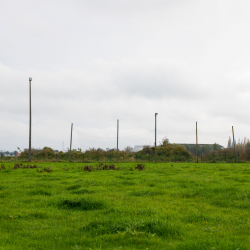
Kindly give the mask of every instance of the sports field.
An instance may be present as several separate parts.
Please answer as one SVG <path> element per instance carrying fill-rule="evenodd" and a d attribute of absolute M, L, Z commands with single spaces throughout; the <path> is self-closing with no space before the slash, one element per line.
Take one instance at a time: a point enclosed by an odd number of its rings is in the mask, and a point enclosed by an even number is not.
<path fill-rule="evenodd" d="M 250 164 L 229 164 L 159 163 L 147 163 L 144 170 L 135 169 L 138 163 L 115 163 L 116 170 L 104 170 L 106 166 L 93 163 L 84 172 L 85 163 L 33 163 L 31 168 L 25 163 L 19 164 L 14 167 L 14 163 L 3 163 L 0 172 L 0 249 L 4 250 L 23 249 L 153 249 L 182 249 L 236 250 L 250 249 Z"/>

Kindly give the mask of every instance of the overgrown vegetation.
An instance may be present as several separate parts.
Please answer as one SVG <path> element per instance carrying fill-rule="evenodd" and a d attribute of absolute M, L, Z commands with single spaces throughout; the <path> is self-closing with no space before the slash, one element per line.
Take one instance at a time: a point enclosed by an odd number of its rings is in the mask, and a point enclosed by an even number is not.
<path fill-rule="evenodd" d="M 80 149 L 78 151 L 74 150 L 71 153 L 71 162 L 81 162 L 90 163 L 99 162 L 106 163 L 105 170 L 112 169 L 112 162 L 190 162 L 197 162 L 197 151 L 198 153 L 198 161 L 201 162 L 250 162 L 250 141 L 245 138 L 237 143 L 235 143 L 235 152 L 234 150 L 234 146 L 230 137 L 228 141 L 228 147 L 224 148 L 217 144 L 198 144 L 198 147 L 194 144 L 184 144 L 186 145 L 171 144 L 167 138 L 163 138 L 157 147 L 155 153 L 155 147 L 144 146 L 144 148 L 137 152 L 133 152 L 127 149 L 123 151 L 118 151 L 111 149 L 107 151 L 100 149 L 91 148 L 83 153 Z M 69 152 L 63 152 L 55 153 L 54 150 L 48 147 L 44 147 L 43 149 L 39 150 L 32 149 L 32 161 L 39 162 L 43 161 L 56 162 L 62 162 L 69 161 Z M 14 157 L 2 157 L 2 161 L 27 161 L 28 157 L 28 150 L 25 150 L 18 158 Z M 87 168 L 86 171 L 91 171 L 91 168 Z"/>
<path fill-rule="evenodd" d="M 145 146 L 142 151 L 137 152 L 133 152 L 129 150 L 119 151 L 112 149 L 106 151 L 101 149 L 97 149 L 91 148 L 83 153 L 82 154 L 81 150 L 71 152 L 71 161 L 94 162 L 100 162 L 98 161 L 107 162 L 133 162 L 138 161 L 151 162 L 156 160 L 161 162 L 166 161 L 181 161 L 185 162 L 193 160 L 193 156 L 184 146 L 172 144 L 169 144 L 168 139 L 164 138 L 161 143 L 159 147 L 156 148 L 156 158 L 155 155 L 155 147 L 151 147 Z M 65 153 L 61 151 L 56 154 L 53 149 L 45 146 L 42 150 L 38 150 L 32 149 L 31 153 L 33 161 L 69 161 L 69 152 Z M 19 157 L 20 160 L 28 160 L 28 150 L 25 150 Z"/>
<path fill-rule="evenodd" d="M 138 165 L 134 168 L 137 169 L 140 171 L 144 170 L 145 168 L 146 167 L 142 164 L 136 164 Z"/>
<path fill-rule="evenodd" d="M 235 141 L 235 148 L 231 138 L 232 137 L 229 137 L 228 144 L 227 148 L 222 148 L 215 144 L 214 145 L 212 149 L 208 151 L 205 151 L 200 145 L 198 148 L 199 156 L 200 160 L 204 161 L 205 162 L 234 162 L 246 162 L 250 161 L 250 143 L 249 139 L 244 138 L 243 140 L 239 140 L 237 144 Z"/>

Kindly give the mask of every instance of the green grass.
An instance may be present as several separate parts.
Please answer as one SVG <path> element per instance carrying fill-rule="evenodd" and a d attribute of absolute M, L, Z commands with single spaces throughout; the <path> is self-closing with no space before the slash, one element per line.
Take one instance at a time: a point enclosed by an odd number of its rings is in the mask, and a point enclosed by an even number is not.
<path fill-rule="evenodd" d="M 118 249 L 151 249 L 230 250 L 239 250 L 250 249 L 250 164 L 230 164 L 158 163 L 147 163 L 144 171 L 130 171 L 130 167 L 135 167 L 137 163 L 122 163 L 114 164 L 121 170 L 95 170 L 91 172 L 82 171 L 83 163 L 36 163 L 40 172 L 35 169 L 20 168 L 13 169 L 15 163 L 4 163 L 6 169 L 0 170 L 0 250 L 17 249 Z M 51 168 L 52 172 L 45 171 Z"/>

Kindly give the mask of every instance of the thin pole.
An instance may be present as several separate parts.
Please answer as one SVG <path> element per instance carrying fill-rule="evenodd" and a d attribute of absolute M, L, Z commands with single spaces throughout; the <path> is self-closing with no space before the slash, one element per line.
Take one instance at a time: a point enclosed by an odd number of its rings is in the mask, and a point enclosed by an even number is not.
<path fill-rule="evenodd" d="M 197 164 L 198 162 L 198 141 L 197 128 L 197 121 L 196 123 L 196 150 L 197 160 Z"/>
<path fill-rule="evenodd" d="M 30 76 L 29 81 L 29 112 L 30 110 L 29 115 L 30 120 L 29 123 L 29 157 L 28 161 L 31 162 L 31 117 L 32 119 L 31 114 L 31 83 L 32 79 Z"/>
<path fill-rule="evenodd" d="M 119 118 L 117 121 L 117 160 L 118 158 L 118 146 L 119 132 Z"/>
<path fill-rule="evenodd" d="M 155 162 L 156 160 L 156 150 L 157 142 L 156 144 L 157 134 L 157 117 L 158 113 L 155 113 Z"/>
<path fill-rule="evenodd" d="M 235 146 L 234 133 L 234 129 L 232 125 L 232 127 L 233 140 L 234 148 L 234 161 L 236 164 L 236 159 Z"/>
<path fill-rule="evenodd" d="M 73 126 L 73 122 L 71 125 L 71 132 L 70 145 L 69 159 L 69 163 L 71 160 L 71 154 L 72 142 L 72 138 Z"/>

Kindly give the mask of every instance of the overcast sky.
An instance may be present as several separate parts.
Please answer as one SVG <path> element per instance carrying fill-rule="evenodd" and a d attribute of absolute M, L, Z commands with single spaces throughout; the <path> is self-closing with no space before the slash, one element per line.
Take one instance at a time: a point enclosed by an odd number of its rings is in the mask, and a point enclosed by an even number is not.
<path fill-rule="evenodd" d="M 236 139 L 250 136 L 250 1 L 212 0 L 197 1 L 171 0 L 52 0 L 35 1 L 1 0 L 0 5 L 0 106 L 0 150 L 12 150 L 28 148 L 29 136 L 29 77 L 32 77 L 32 146 L 36 148 L 47 146 L 60 150 L 69 148 L 71 123 L 74 123 L 73 148 L 85 148 L 92 147 L 111 148 L 116 147 L 116 121 L 120 119 L 120 149 L 130 146 L 154 143 L 154 114 L 158 113 L 157 121 L 158 133 L 157 143 L 165 136 L 173 143 L 195 143 L 195 122 L 198 122 L 199 143 L 219 143 L 225 147 L 234 125 Z"/>

